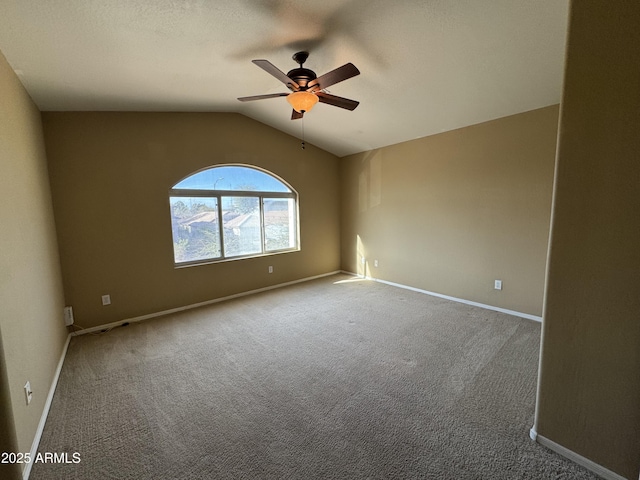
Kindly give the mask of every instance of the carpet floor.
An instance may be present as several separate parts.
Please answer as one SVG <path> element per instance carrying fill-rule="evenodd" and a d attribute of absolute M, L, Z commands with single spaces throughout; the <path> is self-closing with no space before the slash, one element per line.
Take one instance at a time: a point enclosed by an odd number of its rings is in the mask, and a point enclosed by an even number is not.
<path fill-rule="evenodd" d="M 39 447 L 39 452 L 68 453 L 70 463 L 34 463 L 30 480 L 71 479 L 379 479 L 598 479 L 595 475 L 528 439 L 533 420 L 540 335 L 540 323 L 344 275 L 336 275 L 113 329 L 101 335 L 83 335 L 72 338 Z"/>

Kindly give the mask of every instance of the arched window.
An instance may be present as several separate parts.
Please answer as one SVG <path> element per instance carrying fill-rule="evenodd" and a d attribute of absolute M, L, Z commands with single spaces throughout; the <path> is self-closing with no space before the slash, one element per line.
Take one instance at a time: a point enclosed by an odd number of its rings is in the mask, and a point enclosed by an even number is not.
<path fill-rule="evenodd" d="M 241 165 L 224 165 L 204 169 L 185 178 L 172 187 L 169 193 L 175 265 L 179 266 L 264 255 L 289 251 L 299 250 L 297 193 L 283 181 L 272 174 L 258 168 Z"/>

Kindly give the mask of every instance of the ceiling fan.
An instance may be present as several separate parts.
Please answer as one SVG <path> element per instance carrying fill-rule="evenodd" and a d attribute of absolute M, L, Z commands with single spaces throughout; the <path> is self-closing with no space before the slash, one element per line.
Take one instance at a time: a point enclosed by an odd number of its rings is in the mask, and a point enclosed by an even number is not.
<path fill-rule="evenodd" d="M 242 102 L 281 97 L 287 97 L 287 101 L 292 105 L 293 109 L 291 119 L 293 120 L 302 118 L 305 112 L 309 112 L 317 102 L 323 103 L 353 111 L 358 106 L 360 102 L 325 93 L 325 88 L 360 74 L 359 70 L 350 62 L 319 77 L 311 70 L 303 67 L 304 62 L 308 59 L 309 53 L 305 51 L 295 53 L 292 58 L 295 62 L 299 64 L 299 68 L 292 69 L 286 74 L 267 60 L 261 59 L 251 61 L 255 64 L 285 84 L 292 93 L 280 93 L 243 97 L 237 99 Z"/>

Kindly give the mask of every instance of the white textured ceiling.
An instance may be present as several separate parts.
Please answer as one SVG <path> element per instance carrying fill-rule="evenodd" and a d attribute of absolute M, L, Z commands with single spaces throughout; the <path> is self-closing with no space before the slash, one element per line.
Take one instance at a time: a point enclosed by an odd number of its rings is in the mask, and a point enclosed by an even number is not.
<path fill-rule="evenodd" d="M 311 52 L 305 67 L 321 74 L 352 61 L 362 74 L 328 88 L 330 93 L 362 102 L 353 112 L 320 103 L 304 117 L 305 140 L 339 156 L 372 149 L 558 103 L 560 99 L 569 0 L 296 0 L 0 0 L 0 48 L 41 111 L 191 111 L 238 112 L 299 137 L 302 123 L 290 120 L 291 109 L 284 97 L 241 104 L 236 97 L 289 91 L 276 79 L 250 62 L 254 59 L 267 59 L 285 72 L 297 66 L 290 57 L 299 49 Z"/>

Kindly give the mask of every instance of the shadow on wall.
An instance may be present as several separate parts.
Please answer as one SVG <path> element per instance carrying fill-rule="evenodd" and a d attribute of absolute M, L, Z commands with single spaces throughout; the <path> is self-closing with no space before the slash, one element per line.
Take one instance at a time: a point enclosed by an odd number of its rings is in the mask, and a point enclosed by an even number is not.
<path fill-rule="evenodd" d="M 374 150 L 367 153 L 361 161 L 362 168 L 359 174 L 358 197 L 359 214 L 365 214 L 371 209 L 382 204 L 382 152 L 379 150 Z M 360 235 L 356 234 L 356 262 L 357 274 L 364 277 L 368 277 L 372 274 L 364 243 Z"/>
<path fill-rule="evenodd" d="M 364 213 L 369 209 L 382 204 L 381 192 L 382 172 L 382 154 L 380 150 L 370 151 L 363 159 L 362 162 L 363 168 L 359 175 L 359 212 Z"/>

